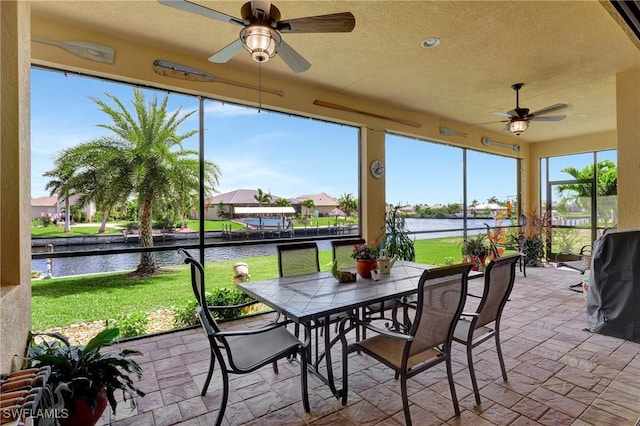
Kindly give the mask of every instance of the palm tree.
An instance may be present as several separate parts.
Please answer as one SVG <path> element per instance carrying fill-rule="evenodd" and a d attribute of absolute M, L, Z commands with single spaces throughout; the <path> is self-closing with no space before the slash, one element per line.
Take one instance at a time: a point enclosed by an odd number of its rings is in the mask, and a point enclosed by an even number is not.
<path fill-rule="evenodd" d="M 308 216 L 312 215 L 310 213 L 310 211 L 314 210 L 316 206 L 313 200 L 311 199 L 307 199 L 303 201 L 302 200 L 301 205 L 306 208 L 306 215 Z"/>
<path fill-rule="evenodd" d="M 83 207 L 92 201 L 96 203 L 96 208 L 102 212 L 101 224 L 98 233 L 105 233 L 106 223 L 112 209 L 119 204 L 124 203 L 129 192 L 129 185 L 120 172 L 121 159 L 120 151 L 116 150 L 102 139 L 97 139 L 70 148 L 62 152 L 56 160 L 74 170 L 72 176 L 71 184 L 78 197 L 78 206 Z"/>
<path fill-rule="evenodd" d="M 493 204 L 498 204 L 499 202 L 498 198 L 495 196 L 491 196 L 491 197 L 487 199 L 487 203 L 490 204 L 495 203 Z"/>
<path fill-rule="evenodd" d="M 263 189 L 258 188 L 258 192 L 254 197 L 254 199 L 258 202 L 261 207 L 263 203 L 270 204 L 272 200 L 272 198 L 270 194 L 269 193 L 265 193 L 261 190 Z"/>
<path fill-rule="evenodd" d="M 72 165 L 62 159 L 59 158 L 54 161 L 55 167 L 53 170 L 44 173 L 43 176 L 52 178 L 46 185 L 45 189 L 50 191 L 50 195 L 52 196 L 57 194 L 60 199 L 64 199 L 65 203 L 65 218 L 64 231 L 65 233 L 70 232 L 70 202 L 69 198 L 73 193 L 73 185 L 71 181 L 74 171 L 74 169 Z"/>
<path fill-rule="evenodd" d="M 76 155 L 71 152 L 65 154 L 76 161 L 90 157 L 93 161 L 76 162 L 76 171 L 72 182 L 77 192 L 86 192 L 85 197 L 92 197 L 102 205 L 104 221 L 112 207 L 132 197 L 136 197 L 139 203 L 140 231 L 140 246 L 153 247 L 152 223 L 154 206 L 159 209 L 166 208 L 168 199 L 175 205 L 183 219 L 186 212 L 193 204 L 192 194 L 199 190 L 197 151 L 183 149 L 182 141 L 195 134 L 196 130 L 179 133 L 179 126 L 193 113 L 181 114 L 181 108 L 169 115 L 167 96 L 159 103 L 155 95 L 147 106 L 143 91 L 134 88 L 133 112 L 129 111 L 119 99 L 109 93 L 105 95 L 113 102 L 113 106 L 102 100 L 91 98 L 112 121 L 108 124 L 98 124 L 98 126 L 111 131 L 112 135 L 84 143 L 71 149 Z M 143 252 L 135 274 L 149 274 L 155 272 L 158 268 L 153 252 Z M 205 185 L 212 189 L 217 184 L 220 173 L 218 166 L 211 162 L 205 162 Z"/>
<path fill-rule="evenodd" d="M 343 194 L 339 197 L 338 202 L 339 207 L 344 213 L 348 218 L 354 210 L 357 210 L 357 201 L 353 198 L 353 194 L 349 193 L 350 194 Z"/>
<path fill-rule="evenodd" d="M 142 90 L 134 89 L 133 103 L 133 115 L 118 98 L 110 94 L 105 94 L 115 105 L 111 105 L 100 99 L 92 98 L 102 112 L 106 113 L 112 121 L 110 124 L 99 124 L 98 126 L 113 132 L 114 136 L 102 139 L 112 148 L 120 151 L 120 174 L 127 179 L 133 195 L 137 196 L 140 203 L 140 246 L 145 247 L 153 247 L 152 222 L 154 205 L 159 196 L 178 193 L 181 184 L 196 190 L 193 186 L 197 179 L 184 180 L 178 177 L 197 176 L 198 170 L 198 162 L 194 157 L 198 152 L 182 148 L 182 141 L 196 134 L 197 130 L 180 133 L 178 128 L 193 112 L 182 114 L 180 108 L 170 115 L 168 111 L 168 95 L 160 103 L 155 95 L 147 105 Z M 155 272 L 158 268 L 153 252 L 143 252 L 136 273 L 147 274 Z M 205 165 L 206 181 L 212 184 L 218 183 L 219 171 L 218 166 L 208 161 Z"/>
<path fill-rule="evenodd" d="M 291 202 L 288 199 L 284 198 L 279 198 L 275 203 L 276 206 L 281 207 L 289 207 L 291 206 Z"/>
<path fill-rule="evenodd" d="M 610 201 L 613 195 L 617 195 L 617 169 L 616 164 L 609 160 L 604 160 L 597 163 L 597 182 L 596 191 L 598 215 L 604 217 L 606 228 L 608 225 L 608 218 L 609 214 L 615 214 L 616 206 L 614 201 Z M 562 201 L 563 205 L 568 201 L 576 201 L 585 211 L 590 211 L 591 207 L 591 184 L 571 183 L 556 186 L 558 194 L 565 197 Z M 594 167 L 592 163 L 580 170 L 574 167 L 566 167 L 560 171 L 568 174 L 577 180 L 594 180 Z"/>

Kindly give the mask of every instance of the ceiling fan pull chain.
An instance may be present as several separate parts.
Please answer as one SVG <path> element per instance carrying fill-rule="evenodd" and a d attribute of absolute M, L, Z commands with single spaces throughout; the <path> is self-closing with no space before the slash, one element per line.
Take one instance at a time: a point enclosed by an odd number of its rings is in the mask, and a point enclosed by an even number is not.
<path fill-rule="evenodd" d="M 262 95 L 261 86 L 261 69 L 262 63 L 258 63 L 258 87 L 259 107 L 258 111 L 260 114 L 261 110 L 262 103 L 261 100 L 261 93 Z"/>

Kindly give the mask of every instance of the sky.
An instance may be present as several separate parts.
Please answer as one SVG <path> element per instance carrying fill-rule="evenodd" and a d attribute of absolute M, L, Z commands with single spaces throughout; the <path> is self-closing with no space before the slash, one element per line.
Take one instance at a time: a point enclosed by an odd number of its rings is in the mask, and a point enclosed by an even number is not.
<path fill-rule="evenodd" d="M 347 193 L 358 199 L 358 128 L 209 100 L 205 100 L 205 158 L 216 163 L 222 171 L 217 191 L 222 193 L 237 189 L 261 189 L 275 196 L 289 198 L 322 192 L 338 197 Z M 103 136 L 109 135 L 109 131 L 95 125 L 109 123 L 109 118 L 90 97 L 102 99 L 113 105 L 104 93 L 113 94 L 130 108 L 133 89 L 131 85 L 32 68 L 32 87 L 31 148 L 32 152 L 31 193 L 33 198 L 49 195 L 45 188 L 47 180 L 41 174 L 53 168 L 54 158 L 65 148 Z M 427 143 L 400 136 L 386 135 L 386 201 L 395 204 L 445 204 L 462 202 L 462 149 L 439 144 Z M 516 196 L 516 161 L 510 158 L 468 150 L 468 201 L 476 200 L 482 203 L 494 196 L 503 202 Z M 169 97 L 169 111 L 194 112 L 185 122 L 181 130 L 186 131 L 198 128 L 198 101 L 195 97 L 172 93 Z M 185 142 L 187 148 L 198 149 L 198 135 Z M 152 90 L 145 89 L 147 101 L 152 98 Z M 168 92 L 156 91 L 161 100 Z"/>

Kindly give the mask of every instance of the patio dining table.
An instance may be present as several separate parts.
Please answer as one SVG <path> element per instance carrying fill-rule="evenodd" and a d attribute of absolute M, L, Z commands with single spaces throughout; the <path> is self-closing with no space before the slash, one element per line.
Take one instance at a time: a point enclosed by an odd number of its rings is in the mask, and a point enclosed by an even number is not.
<path fill-rule="evenodd" d="M 350 311 L 356 311 L 366 306 L 387 300 L 406 296 L 416 293 L 419 279 L 424 270 L 434 266 L 406 261 L 397 261 L 389 274 L 380 275 L 380 279 L 376 281 L 358 276 L 357 281 L 350 283 L 339 283 L 328 270 L 311 274 L 283 277 L 265 280 L 241 283 L 237 286 L 247 294 L 305 328 L 306 333 L 311 337 L 311 325 L 314 320 L 324 320 L 324 333 L 329 333 L 330 329 L 328 319 L 330 315 Z M 336 389 L 332 370 L 330 344 L 321 356 L 316 356 L 315 361 L 309 358 L 309 370 L 329 386 L 334 396 L 340 397 L 340 391 Z M 320 362 L 325 358 L 326 375 L 320 371 Z M 473 272 L 468 278 L 482 277 L 482 272 Z"/>

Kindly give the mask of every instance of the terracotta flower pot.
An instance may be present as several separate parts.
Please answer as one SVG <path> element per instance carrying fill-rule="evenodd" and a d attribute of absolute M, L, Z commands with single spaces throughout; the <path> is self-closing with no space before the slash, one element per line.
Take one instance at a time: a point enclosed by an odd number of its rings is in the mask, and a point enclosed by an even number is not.
<path fill-rule="evenodd" d="M 356 270 L 359 275 L 364 278 L 371 278 L 371 271 L 377 268 L 378 264 L 377 259 L 356 259 Z"/>
<path fill-rule="evenodd" d="M 69 417 L 60 419 L 61 426 L 92 426 L 97 423 L 108 404 L 108 401 L 105 388 L 98 393 L 97 404 L 93 414 L 86 400 L 84 397 L 77 398 L 71 402 L 67 408 L 69 409 L 68 416 Z"/>

